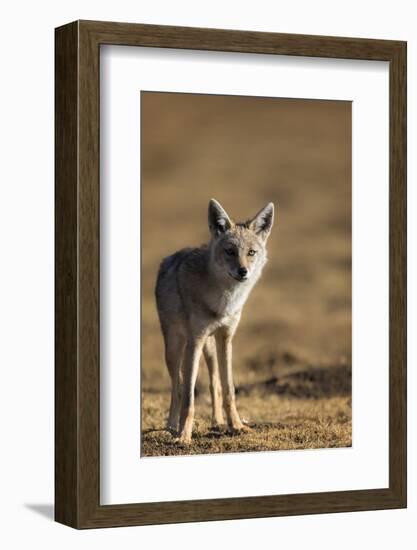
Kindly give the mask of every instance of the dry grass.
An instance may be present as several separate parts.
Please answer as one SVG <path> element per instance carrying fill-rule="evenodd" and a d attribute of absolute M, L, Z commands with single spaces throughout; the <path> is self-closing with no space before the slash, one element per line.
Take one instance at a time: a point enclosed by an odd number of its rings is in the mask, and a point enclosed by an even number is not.
<path fill-rule="evenodd" d="M 191 446 L 179 446 L 172 435 L 163 429 L 166 411 L 169 403 L 169 394 L 165 393 L 160 395 L 144 393 L 143 415 L 147 420 L 143 424 L 142 456 L 151 456 L 188 455 L 206 453 L 211 454 L 229 452 L 283 450 L 346 447 L 351 446 L 351 403 L 349 397 L 337 397 L 316 400 L 300 399 L 296 401 L 272 395 L 265 396 L 260 394 L 242 397 L 239 401 L 239 409 L 242 416 L 251 428 L 251 432 L 240 435 L 230 435 L 223 431 L 212 429 L 210 423 L 210 404 L 206 401 L 197 403 L 198 410 Z"/>
<path fill-rule="evenodd" d="M 351 113 L 350 103 L 340 102 L 236 98 L 147 93 L 142 95 L 142 369 L 142 455 L 186 454 L 350 446 L 351 442 Z M 211 431 L 206 369 L 201 367 L 198 381 L 194 441 L 188 450 L 174 445 L 172 436 L 162 430 L 168 408 L 169 379 L 163 359 L 163 348 L 153 295 L 156 274 L 160 259 L 178 249 L 207 241 L 206 210 L 210 197 L 217 198 L 234 217 L 246 218 L 272 199 L 277 204 L 277 221 L 268 243 L 269 261 L 261 279 L 248 300 L 234 343 L 234 368 L 239 410 L 253 428 L 251 433 L 233 437 Z"/>

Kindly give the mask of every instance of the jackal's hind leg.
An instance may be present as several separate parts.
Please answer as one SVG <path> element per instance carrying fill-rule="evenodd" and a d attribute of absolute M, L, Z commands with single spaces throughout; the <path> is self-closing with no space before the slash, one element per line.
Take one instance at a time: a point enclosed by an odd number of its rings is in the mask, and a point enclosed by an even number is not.
<path fill-rule="evenodd" d="M 179 424 L 181 401 L 181 367 L 183 358 L 185 343 L 185 338 L 177 331 L 170 329 L 165 336 L 165 358 L 167 366 L 171 379 L 171 397 L 169 413 L 167 424 L 167 430 L 173 432 L 177 432 L 179 428 Z"/>
<path fill-rule="evenodd" d="M 206 340 L 203 350 L 206 363 L 208 368 L 210 381 L 210 388 L 212 404 L 212 427 L 218 427 L 222 426 L 225 424 L 223 412 L 223 404 L 221 387 L 217 354 L 215 336 L 209 336 Z"/>

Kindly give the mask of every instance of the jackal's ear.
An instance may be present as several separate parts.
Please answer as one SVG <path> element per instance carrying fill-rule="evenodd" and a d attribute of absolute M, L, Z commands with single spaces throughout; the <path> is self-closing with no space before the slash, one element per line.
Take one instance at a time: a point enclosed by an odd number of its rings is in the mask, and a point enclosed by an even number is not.
<path fill-rule="evenodd" d="M 249 223 L 249 228 L 265 240 L 267 239 L 271 231 L 273 225 L 274 219 L 274 204 L 270 201 L 263 209 L 259 211 L 256 215 Z"/>
<path fill-rule="evenodd" d="M 214 237 L 217 237 L 228 230 L 232 227 L 232 222 L 225 210 L 222 207 L 215 199 L 211 199 L 209 203 L 208 210 L 208 222 L 210 231 Z"/>

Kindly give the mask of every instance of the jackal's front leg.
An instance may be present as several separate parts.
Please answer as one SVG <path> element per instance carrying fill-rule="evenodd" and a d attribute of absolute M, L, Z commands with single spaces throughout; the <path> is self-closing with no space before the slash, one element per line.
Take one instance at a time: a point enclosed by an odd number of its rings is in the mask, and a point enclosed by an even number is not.
<path fill-rule="evenodd" d="M 219 427 L 224 425 L 223 409 L 222 405 L 223 405 L 219 372 L 218 360 L 216 346 L 216 342 L 214 336 L 208 336 L 205 343 L 203 351 L 209 372 L 210 384 L 210 390 L 212 402 L 212 427 Z"/>
<path fill-rule="evenodd" d="M 236 407 L 235 391 L 232 372 L 232 342 L 233 332 L 227 329 L 220 329 L 216 334 L 216 340 L 219 358 L 220 370 L 223 398 L 223 403 L 227 418 L 229 430 L 233 432 L 240 432 L 247 429 L 241 420 Z"/>
<path fill-rule="evenodd" d="M 180 425 L 179 442 L 187 444 L 191 442 L 194 413 L 195 385 L 197 377 L 200 359 L 204 343 L 204 338 L 190 338 L 186 346 L 183 365 L 183 385 L 181 409 L 180 420 Z"/>

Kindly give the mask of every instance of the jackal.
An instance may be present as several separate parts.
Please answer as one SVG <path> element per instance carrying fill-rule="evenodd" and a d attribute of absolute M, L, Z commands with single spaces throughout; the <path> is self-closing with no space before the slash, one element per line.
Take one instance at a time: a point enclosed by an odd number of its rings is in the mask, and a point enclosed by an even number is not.
<path fill-rule="evenodd" d="M 167 428 L 171 432 L 178 433 L 179 441 L 186 444 L 191 442 L 194 413 L 194 398 L 195 386 L 201 355 L 205 358 L 209 372 L 212 403 L 212 421 L 216 427 L 224 424 L 223 407 L 229 430 L 234 433 L 248 430 L 241 420 L 236 407 L 235 392 L 232 374 L 232 340 L 238 325 L 243 307 L 251 290 L 259 278 L 267 259 L 266 243 L 272 228 L 274 215 L 274 205 L 270 202 L 251 219 L 242 223 L 235 223 L 217 201 L 212 198 L 208 208 L 208 221 L 211 237 L 209 244 L 196 248 L 185 248 L 162 260 L 158 274 L 155 292 L 158 312 L 165 345 L 165 357 L 172 384 L 171 400 Z"/>

